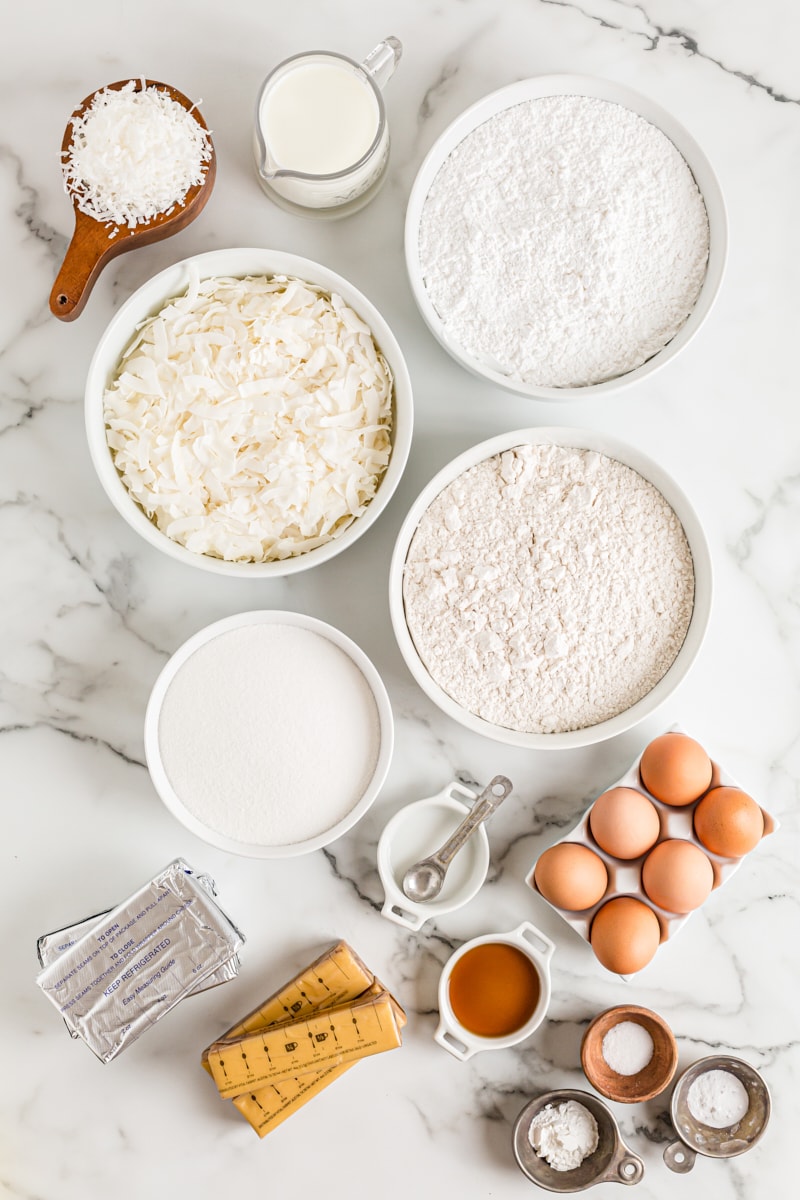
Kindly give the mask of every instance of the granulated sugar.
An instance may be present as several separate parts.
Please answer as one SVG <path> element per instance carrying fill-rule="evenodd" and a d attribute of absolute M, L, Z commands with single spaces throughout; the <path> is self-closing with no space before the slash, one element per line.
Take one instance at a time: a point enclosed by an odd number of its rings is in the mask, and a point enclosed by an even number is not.
<path fill-rule="evenodd" d="M 157 729 L 162 764 L 172 787 L 187 809 L 209 829 L 242 842 L 268 846 L 285 846 L 322 834 L 343 819 L 360 800 L 375 771 L 380 743 L 379 716 L 374 696 L 362 672 L 342 649 L 320 634 L 300 627 L 265 623 L 229 630 L 197 649 L 179 669 L 164 697 Z"/>
<path fill-rule="evenodd" d="M 404 571 L 403 592 L 407 625 L 417 651 L 434 681 L 463 708 L 498 726 L 527 732 L 556 733 L 589 727 L 623 712 L 649 692 L 668 670 L 683 643 L 693 611 L 694 576 L 691 552 L 679 519 L 660 492 L 635 471 L 616 460 L 594 452 L 545 444 L 520 446 L 475 465 L 444 489 L 424 513 L 411 542 Z"/>
<path fill-rule="evenodd" d="M 527 101 L 503 110 L 468 134 L 443 163 L 431 186 L 420 218 L 419 257 L 425 288 L 450 340 L 477 362 L 518 382 L 545 387 L 577 387 L 612 379 L 636 368 L 663 348 L 683 326 L 696 303 L 705 275 L 709 249 L 708 219 L 703 199 L 684 157 L 660 130 L 622 105 L 582 96 L 562 95 Z"/>

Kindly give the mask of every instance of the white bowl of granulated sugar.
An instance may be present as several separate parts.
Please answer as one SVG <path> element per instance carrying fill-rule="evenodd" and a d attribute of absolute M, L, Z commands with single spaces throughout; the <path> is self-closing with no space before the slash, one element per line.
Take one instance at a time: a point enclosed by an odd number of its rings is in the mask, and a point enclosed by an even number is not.
<path fill-rule="evenodd" d="M 223 850 L 253 857 L 274 858 L 295 856 L 319 849 L 347 832 L 372 805 L 388 773 L 393 747 L 393 717 L 386 689 L 372 662 L 351 639 L 326 622 L 291 611 L 265 610 L 235 615 L 212 624 L 192 636 L 173 654 L 154 684 L 146 711 L 144 736 L 147 765 L 158 794 L 175 817 L 194 834 Z"/>
<path fill-rule="evenodd" d="M 399 532 L 390 569 L 390 613 L 399 648 L 416 681 L 440 709 L 471 730 L 507 744 L 534 749 L 557 749 L 588 745 L 619 734 L 650 715 L 680 685 L 698 654 L 710 616 L 712 587 L 711 562 L 705 535 L 689 500 L 665 470 L 641 452 L 606 434 L 582 429 L 547 427 L 508 432 L 472 447 L 443 468 L 419 494 Z"/>
<path fill-rule="evenodd" d="M 430 330 L 452 357 L 477 376 L 525 396 L 555 401 L 601 395 L 628 386 L 664 365 L 687 345 L 709 313 L 721 283 L 727 248 L 727 218 L 721 189 L 705 153 L 677 120 L 648 98 L 605 79 L 552 74 L 518 82 L 486 96 L 457 117 L 435 143 L 420 168 L 409 199 L 405 231 L 406 262 L 414 297 Z"/>

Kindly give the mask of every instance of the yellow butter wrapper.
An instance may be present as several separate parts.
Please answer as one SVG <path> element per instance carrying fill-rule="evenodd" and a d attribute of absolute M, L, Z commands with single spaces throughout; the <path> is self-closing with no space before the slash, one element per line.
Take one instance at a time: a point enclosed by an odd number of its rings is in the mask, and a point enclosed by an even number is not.
<path fill-rule="evenodd" d="M 251 1093 L 233 1097 L 232 1102 L 258 1134 L 262 1138 L 356 1064 L 352 1062 L 318 1070 L 312 1074 L 279 1079 L 272 1084 L 255 1090 Z"/>
<path fill-rule="evenodd" d="M 377 995 L 369 994 L 360 1000 L 311 1013 L 295 1020 L 238 1038 L 216 1042 L 208 1049 L 208 1064 L 221 1096 L 232 1097 L 250 1093 L 283 1077 L 293 1077 L 322 1068 L 341 1065 L 400 1046 L 401 1037 L 393 1000 L 385 991 Z"/>
<path fill-rule="evenodd" d="M 294 1019 L 305 1012 L 312 1012 L 324 1007 L 330 1007 L 358 997 L 372 984 L 374 976 L 346 942 L 340 941 L 225 1032 L 221 1039 L 228 1039 L 251 1033 L 278 1023 Z M 208 1072 L 208 1049 L 201 1056 L 201 1063 Z"/>
<path fill-rule="evenodd" d="M 331 1067 L 321 1068 L 314 1072 L 280 1079 L 249 1094 L 233 1097 L 232 1102 L 262 1138 L 321 1092 L 332 1082 L 353 1066 L 355 1061 Z M 406 1014 L 393 996 L 389 996 L 399 1029 L 406 1024 Z M 378 995 L 385 990 L 379 980 L 375 980 L 360 998 L 370 995 Z"/>

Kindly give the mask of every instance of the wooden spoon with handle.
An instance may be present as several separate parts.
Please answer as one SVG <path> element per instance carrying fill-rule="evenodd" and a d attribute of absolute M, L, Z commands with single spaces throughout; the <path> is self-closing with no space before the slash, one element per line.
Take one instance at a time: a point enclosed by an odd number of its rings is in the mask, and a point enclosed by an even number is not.
<path fill-rule="evenodd" d="M 75 226 L 72 238 L 50 296 L 50 311 L 63 321 L 72 321 L 80 314 L 101 271 L 110 260 L 123 252 L 164 239 L 182 230 L 198 216 L 210 197 L 216 174 L 216 156 L 210 136 L 208 140 L 211 157 L 204 166 L 203 180 L 189 189 L 182 203 L 174 205 L 170 212 L 160 212 L 150 220 L 132 227 L 102 222 L 79 209 L 80 197 L 72 192 Z M 159 89 L 191 113 L 200 126 L 207 131 L 207 126 L 193 102 L 171 86 L 149 80 L 135 80 L 135 91 L 141 91 L 143 87 Z M 74 132 L 73 121 L 83 115 L 93 102 L 98 92 L 94 92 L 79 105 L 70 118 L 62 142 L 62 159 L 69 153 Z M 98 91 L 120 90 L 130 84 L 129 79 L 107 85 Z"/>

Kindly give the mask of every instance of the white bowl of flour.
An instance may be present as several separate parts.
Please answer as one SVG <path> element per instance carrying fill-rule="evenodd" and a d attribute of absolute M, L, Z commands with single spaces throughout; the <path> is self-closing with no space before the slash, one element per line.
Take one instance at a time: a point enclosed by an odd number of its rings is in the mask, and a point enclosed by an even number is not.
<path fill-rule="evenodd" d="M 699 520 L 683 491 L 656 462 L 610 435 L 583 429 L 545 427 L 505 433 L 470 448 L 440 471 L 415 500 L 397 537 L 390 572 L 390 613 L 399 648 L 416 681 L 440 709 L 471 730 L 504 743 L 534 749 L 557 749 L 588 745 L 619 734 L 650 715 L 681 683 L 699 652 L 710 616 L 712 586 L 710 553 Z"/>
<path fill-rule="evenodd" d="M 566 400 L 615 391 L 661 368 L 690 341 L 710 311 L 722 279 L 727 246 L 727 219 L 720 185 L 705 155 L 689 133 L 669 114 L 647 98 L 605 79 L 555 74 L 522 81 L 488 95 L 460 115 L 438 139 L 421 166 L 409 199 L 405 233 L 406 262 L 413 292 L 425 322 L 445 349 L 470 372 L 512 391 L 544 400 Z"/>
<path fill-rule="evenodd" d="M 155 682 L 146 711 L 144 736 L 147 765 L 157 792 L 171 813 L 198 837 L 226 851 L 261 858 L 291 857 L 317 850 L 344 834 L 363 816 L 376 797 L 388 773 L 393 747 L 393 717 L 386 689 L 372 662 L 354 642 L 328 623 L 291 611 L 263 610 L 234 615 L 202 629 L 175 651 Z"/>

